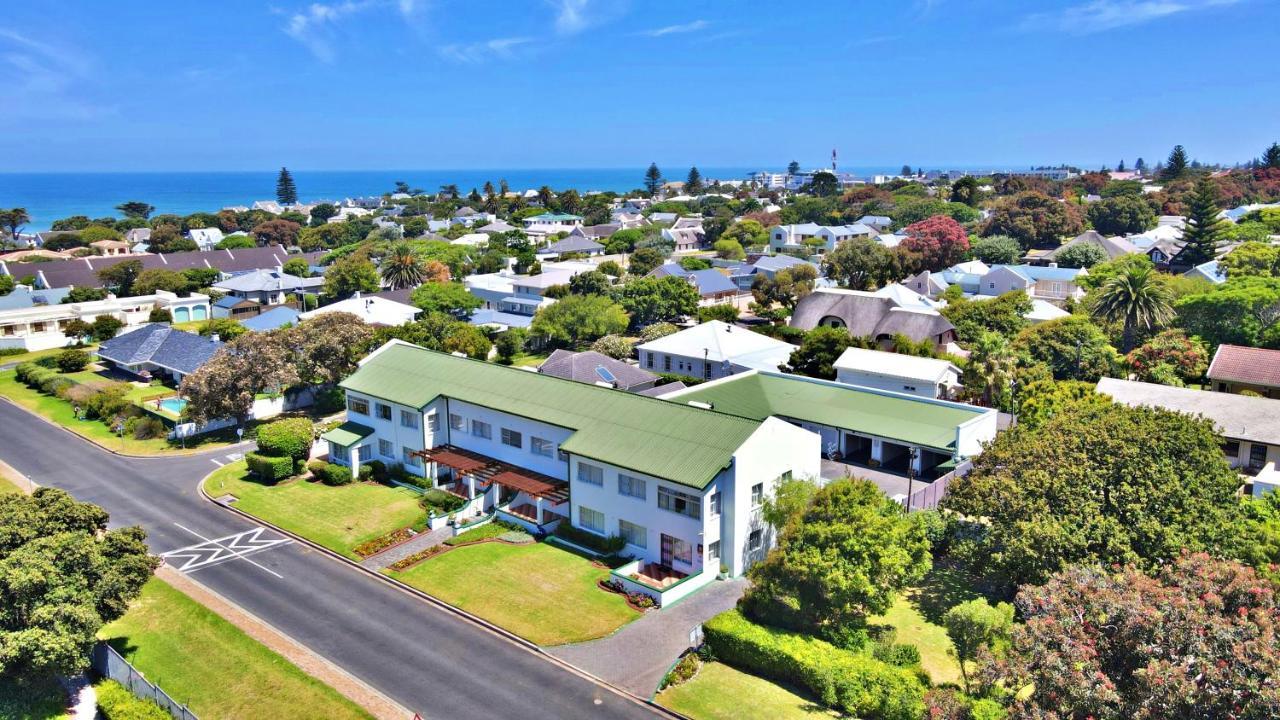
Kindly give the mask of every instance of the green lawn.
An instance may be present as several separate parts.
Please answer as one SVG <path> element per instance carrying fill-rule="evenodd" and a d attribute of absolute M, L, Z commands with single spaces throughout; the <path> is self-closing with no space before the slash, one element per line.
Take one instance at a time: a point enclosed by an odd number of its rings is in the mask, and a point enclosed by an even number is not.
<path fill-rule="evenodd" d="M 640 616 L 627 605 L 622 596 L 599 589 L 595 583 L 608 577 L 608 570 L 598 567 L 579 555 L 546 543 L 516 545 L 491 542 L 457 548 L 427 560 L 403 572 L 383 571 L 399 580 L 498 625 L 539 645 L 552 645 L 583 641 L 605 636 Z"/>
<path fill-rule="evenodd" d="M 734 720 L 755 718 L 775 720 L 816 720 L 820 718 L 841 717 L 837 713 L 786 687 L 740 671 L 722 663 L 713 662 L 704 664 L 697 675 L 689 682 L 663 690 L 656 698 L 658 704 L 698 720 Z"/>
<path fill-rule="evenodd" d="M 126 435 L 122 440 L 105 424 L 97 420 L 80 420 L 76 418 L 72 405 L 65 401 L 30 388 L 17 381 L 14 371 L 0 371 L 0 394 L 27 409 L 86 438 L 113 450 L 134 455 L 165 455 L 224 447 L 232 443 L 234 436 L 227 433 L 212 433 L 188 439 L 185 451 L 177 445 L 172 445 L 164 438 L 138 440 Z M 80 373 L 73 373 L 68 376 L 81 382 L 103 379 L 91 371 L 84 371 Z M 139 388 L 140 392 L 153 388 Z"/>
<path fill-rule="evenodd" d="M 419 496 L 411 490 L 369 483 L 356 483 L 337 487 L 296 479 L 272 486 L 260 483 L 246 473 L 246 463 L 242 460 L 225 466 L 214 473 L 205 483 L 205 491 L 214 498 L 228 493 L 237 497 L 236 508 L 309 539 L 354 560 L 360 559 L 352 550 L 360 544 L 423 520 L 426 512 L 418 504 Z"/>
<path fill-rule="evenodd" d="M 309 675 L 198 603 L 156 578 L 145 586 L 142 594 L 124 617 L 104 627 L 99 634 L 149 679 L 159 685 L 176 700 L 186 703 L 203 720 L 235 719 L 239 720 L 291 718 L 370 718 L 368 714 L 328 686 Z"/>
<path fill-rule="evenodd" d="M 67 349 L 77 349 L 92 353 L 97 350 L 97 345 L 88 345 L 88 346 L 77 348 L 61 347 L 29 352 L 21 354 L 0 356 L 0 365 L 16 364 L 26 362 L 32 362 L 45 357 L 56 355 Z"/>
<path fill-rule="evenodd" d="M 518 367 L 528 366 L 529 367 L 536 367 L 542 364 L 549 356 L 549 354 L 537 353 L 521 353 L 516 355 L 512 359 L 511 366 Z"/>
<path fill-rule="evenodd" d="M 5 493 L 18 493 L 22 491 L 15 482 L 4 476 L 0 476 L 0 494 Z"/>
<path fill-rule="evenodd" d="M 899 597 L 885 615 L 868 618 L 872 625 L 889 625 L 896 629 L 896 643 L 915 645 L 921 653 L 921 665 L 935 685 L 950 682 L 959 683 L 961 679 L 959 666 L 956 659 L 948 653 L 954 647 L 942 625 L 930 622 L 919 609 L 917 591 L 910 591 Z"/>
<path fill-rule="evenodd" d="M 67 718 L 68 698 L 62 686 L 53 677 L 26 683 L 20 683 L 12 679 L 0 678 L 0 720 L 60 720 Z"/>

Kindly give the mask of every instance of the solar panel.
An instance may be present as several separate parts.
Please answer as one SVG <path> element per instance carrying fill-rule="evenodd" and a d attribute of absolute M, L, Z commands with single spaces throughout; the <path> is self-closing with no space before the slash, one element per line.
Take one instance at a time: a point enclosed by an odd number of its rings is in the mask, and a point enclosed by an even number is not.
<path fill-rule="evenodd" d="M 596 374 L 603 380 L 606 382 L 612 383 L 616 382 L 616 377 L 606 368 L 598 365 L 595 369 Z"/>

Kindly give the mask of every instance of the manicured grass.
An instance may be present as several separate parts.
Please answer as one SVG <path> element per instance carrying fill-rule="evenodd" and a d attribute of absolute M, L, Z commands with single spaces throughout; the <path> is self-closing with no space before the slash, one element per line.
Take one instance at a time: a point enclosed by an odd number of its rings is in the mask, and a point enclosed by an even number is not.
<path fill-rule="evenodd" d="M 0 476 L 0 494 L 7 493 L 21 493 L 22 491 L 15 482 L 3 476 Z"/>
<path fill-rule="evenodd" d="M 264 485 L 247 473 L 245 461 L 241 460 L 227 465 L 215 472 L 206 482 L 205 491 L 214 498 L 228 493 L 237 497 L 236 508 L 302 536 L 354 560 L 360 559 L 352 550 L 360 544 L 423 520 L 426 512 L 418 505 L 418 495 L 408 489 L 368 483 L 355 483 L 337 487 L 300 479 L 289 480 L 277 485 Z"/>
<path fill-rule="evenodd" d="M 841 716 L 834 711 L 826 708 L 794 690 L 717 662 L 705 663 L 693 679 L 685 683 L 664 690 L 655 698 L 658 704 L 698 720 L 737 720 L 747 718 L 786 720 L 811 720 Z"/>
<path fill-rule="evenodd" d="M 150 680 L 159 685 L 177 701 L 186 703 L 202 720 L 302 718 L 369 718 L 362 709 L 179 591 L 157 579 L 152 579 L 126 615 L 103 628 L 99 634 Z"/>
<path fill-rule="evenodd" d="M 573 553 L 546 543 L 518 545 L 490 542 L 457 548 L 429 559 L 403 572 L 384 571 L 397 579 L 498 625 L 540 645 L 552 645 L 582 641 L 605 636 L 640 616 L 627 605 L 622 596 L 599 589 L 596 581 L 607 578 L 608 571 Z"/>
<path fill-rule="evenodd" d="M 536 367 L 542 364 L 549 356 L 548 354 L 535 353 L 531 354 L 527 353 L 521 353 L 516 355 L 512 359 L 511 366 L 520 367 L 527 366 L 532 367 Z"/>
<path fill-rule="evenodd" d="M 88 345 L 88 346 L 76 348 L 66 347 L 53 348 L 20 354 L 0 356 L 0 365 L 5 365 L 16 364 L 26 362 L 32 362 L 40 359 L 58 354 L 67 349 L 77 349 L 92 353 L 97 350 L 97 345 Z"/>
<path fill-rule="evenodd" d="M 20 683 L 12 679 L 0 678 L 0 720 L 60 720 L 67 717 L 68 698 L 62 686 L 53 678 L 37 680 L 30 683 Z"/>
<path fill-rule="evenodd" d="M 179 445 L 172 445 L 164 438 L 138 440 L 126 435 L 122 440 L 105 424 L 98 420 L 77 420 L 72 404 L 53 396 L 46 395 L 24 385 L 16 380 L 14 370 L 0 372 L 0 394 L 27 409 L 90 440 L 98 443 L 112 450 L 135 455 L 166 455 L 223 447 L 230 444 L 234 436 L 226 433 L 211 433 L 187 439 L 185 452 Z M 104 379 L 91 371 L 69 374 L 69 377 L 84 382 Z"/>
<path fill-rule="evenodd" d="M 904 595 L 900 595 L 886 614 L 869 618 L 869 622 L 874 625 L 889 625 L 896 629 L 896 643 L 915 645 L 920 651 L 922 668 L 927 672 L 935 685 L 950 682 L 959 683 L 961 679 L 958 661 L 948 652 L 954 647 L 943 626 L 928 621 L 919 608 L 917 591 L 910 591 Z"/>

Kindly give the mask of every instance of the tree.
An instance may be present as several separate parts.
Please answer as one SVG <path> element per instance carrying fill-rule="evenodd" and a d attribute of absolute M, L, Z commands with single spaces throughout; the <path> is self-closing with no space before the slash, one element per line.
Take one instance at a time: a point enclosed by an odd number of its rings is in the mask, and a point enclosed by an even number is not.
<path fill-rule="evenodd" d="M 1040 582 L 1069 565 L 1080 563 L 1135 563 L 1147 569 L 1176 558 L 1183 549 L 1206 550 L 1228 546 L 1235 536 L 1239 505 L 1235 494 L 1240 482 L 1220 451 L 1220 440 L 1211 421 L 1158 408 L 1089 402 L 1063 407 L 1037 427 L 1016 426 L 1000 434 L 974 462 L 973 471 L 951 483 L 942 507 L 968 516 L 983 518 L 984 532 L 969 550 L 955 554 L 967 558 L 992 586 L 1006 593 L 1021 585 Z"/>
<path fill-rule="evenodd" d="M 1280 276 L 1280 247 L 1265 241 L 1250 241 L 1242 244 L 1223 257 L 1219 264 L 1226 272 L 1228 277 L 1232 278 L 1249 276 L 1266 277 Z"/>
<path fill-rule="evenodd" d="M 90 654 L 100 628 L 123 615 L 159 563 L 145 545 L 146 532 L 137 526 L 108 529 L 108 514 L 98 506 L 77 501 L 64 490 L 43 487 L 30 496 L 14 493 L 0 495 L 0 620 L 0 676 L 34 678 L 77 675 L 87 669 Z"/>
<path fill-rule="evenodd" d="M 410 303 L 424 310 L 425 313 L 446 313 L 455 317 L 468 315 L 482 305 L 482 301 L 467 290 L 466 286 L 459 282 L 430 282 L 417 286 L 410 295 Z"/>
<path fill-rule="evenodd" d="M 661 172 L 655 163 L 651 163 L 644 176 L 644 186 L 647 192 L 650 197 L 656 197 L 662 187 L 663 178 Z"/>
<path fill-rule="evenodd" d="M 799 301 L 811 293 L 816 283 L 817 271 L 811 264 L 794 266 L 776 273 L 773 279 L 764 274 L 757 274 L 752 286 L 752 294 L 757 303 L 767 308 L 776 303 L 791 311 Z"/>
<path fill-rule="evenodd" d="M 636 247 L 637 243 L 644 239 L 644 235 L 641 230 L 633 228 L 628 228 L 616 232 L 605 241 L 606 252 L 610 254 L 619 254 L 632 252 Z"/>
<path fill-rule="evenodd" d="M 1074 205 L 1062 202 L 1038 192 L 1029 191 L 999 200 L 992 209 L 991 214 L 982 230 L 982 234 L 987 236 L 998 234 L 1007 235 L 1018 240 L 1024 250 L 1036 247 L 1056 247 L 1063 237 L 1078 235 L 1083 229 L 1083 221 L 1079 209 Z"/>
<path fill-rule="evenodd" d="M 611 282 L 608 276 L 597 270 L 577 274 L 570 279 L 569 289 L 572 294 L 581 295 L 607 295 L 611 287 Z"/>
<path fill-rule="evenodd" d="M 1176 302 L 1177 323 L 1191 335 L 1201 337 L 1212 349 L 1224 343 L 1258 347 L 1271 340 L 1280 340 L 1276 335 L 1280 313 L 1280 278 L 1241 277 L 1234 278 L 1205 292 L 1187 295 Z"/>
<path fill-rule="evenodd" d="M 740 261 L 746 259 L 746 253 L 743 247 L 740 243 L 733 240 L 722 239 L 716 241 L 713 246 L 717 256 L 722 259 Z"/>
<path fill-rule="evenodd" d="M 311 226 L 318 226 L 327 223 L 329 219 L 339 215 L 339 209 L 334 205 L 330 203 L 320 203 L 311 208 L 309 215 Z"/>
<path fill-rule="evenodd" d="M 1280 667 L 1276 588 L 1240 564 L 1199 553 L 1182 555 L 1149 576 L 1137 568 L 1075 567 L 1056 574 L 1042 586 L 1023 588 L 1015 602 L 1025 622 L 1013 627 L 1008 658 L 992 665 L 985 674 L 1007 688 L 1026 688 L 1013 698 L 1012 717 L 1061 718 L 1131 718 L 1135 720 L 1196 720 L 1207 717 L 1258 720 L 1280 716 L 1280 690 L 1272 680 Z"/>
<path fill-rule="evenodd" d="M 630 256 L 628 262 L 628 273 L 634 276 L 644 276 L 665 262 L 665 258 L 661 252 L 653 247 L 637 248 Z"/>
<path fill-rule="evenodd" d="M 188 281 L 180 272 L 159 268 L 152 268 L 141 271 L 133 284 L 132 292 L 137 295 L 150 295 L 159 290 L 176 293 L 186 294 L 191 289 Z"/>
<path fill-rule="evenodd" d="M 633 356 L 633 342 L 619 335 L 607 335 L 598 339 L 590 345 L 590 350 L 618 360 L 624 360 Z"/>
<path fill-rule="evenodd" d="M 1206 176 L 1198 182 L 1190 200 L 1190 206 L 1182 239 L 1186 245 L 1178 258 L 1180 262 L 1190 265 L 1197 265 L 1214 259 L 1227 221 L 1219 217 L 1220 209 L 1217 202 L 1217 188 L 1212 179 Z"/>
<path fill-rule="evenodd" d="M 856 237 L 838 244 L 834 250 L 824 255 L 822 262 L 824 274 L 846 288 L 862 291 L 874 290 L 896 279 L 900 273 L 895 254 L 880 243 L 867 237 Z"/>
<path fill-rule="evenodd" d="M 967 175 L 955 181 L 951 187 L 950 198 L 951 202 L 957 202 L 962 203 L 971 207 L 978 207 L 981 197 L 980 185 L 978 179 L 972 176 Z"/>
<path fill-rule="evenodd" d="M 142 261 L 134 259 L 122 261 L 100 269 L 96 273 L 99 280 L 119 297 L 127 297 L 131 295 L 133 285 L 143 268 Z"/>
<path fill-rule="evenodd" d="M 441 349 L 446 352 L 455 353 L 461 353 L 473 359 L 483 360 L 487 359 L 493 344 L 482 329 L 476 326 L 461 322 L 453 325 L 443 338 Z"/>
<path fill-rule="evenodd" d="M 767 525 L 779 530 L 785 527 L 792 519 L 797 518 L 808 508 L 819 488 L 816 482 L 809 478 L 793 477 L 779 481 L 771 495 L 764 498 L 761 509 L 761 517 Z"/>
<path fill-rule="evenodd" d="M 697 196 L 703 189 L 702 177 L 696 166 L 690 168 L 684 188 L 685 194 Z"/>
<path fill-rule="evenodd" d="M 249 419 L 256 394 L 267 392 L 278 392 L 297 383 L 299 378 L 294 354 L 287 344 L 285 333 L 270 332 L 266 333 L 246 333 L 225 344 L 201 367 L 183 378 L 179 391 L 189 402 L 183 410 L 189 421 L 201 425 L 217 420 L 230 418 L 242 425 Z"/>
<path fill-rule="evenodd" d="M 1025 317 L 1033 308 L 1032 302 L 1025 292 L 1017 290 L 987 300 L 951 299 L 940 312 L 955 326 L 958 340 L 965 344 L 976 342 L 985 331 L 995 332 L 1011 340 L 1030 324 Z"/>
<path fill-rule="evenodd" d="M 423 259 L 411 243 L 401 242 L 392 247 L 388 255 L 382 259 L 380 271 L 382 279 L 391 289 L 399 289 L 415 287 L 423 282 L 425 275 Z"/>
<path fill-rule="evenodd" d="M 1116 353 L 1101 330 L 1087 318 L 1075 315 L 1041 323 L 1027 328 L 1020 333 L 1014 343 L 1014 349 L 1033 361 L 1044 363 L 1050 368 L 1055 379 L 1072 379 L 1094 382 L 1113 371 L 1118 361 Z"/>
<path fill-rule="evenodd" d="M 3 228 L 9 236 L 12 243 L 15 248 L 18 244 L 22 228 L 30 221 L 30 216 L 28 212 L 25 208 L 12 208 L 7 210 L 0 210 L 0 228 Z"/>
<path fill-rule="evenodd" d="M 377 292 L 380 288 L 380 277 L 377 269 L 364 253 L 358 252 L 334 261 L 325 272 L 324 294 L 332 298 L 346 298 L 357 292 Z"/>
<path fill-rule="evenodd" d="M 0 275 L 0 297 L 8 295 L 16 288 L 16 282 L 12 276 L 8 275 Z"/>
<path fill-rule="evenodd" d="M 262 425 L 258 428 L 256 438 L 259 452 L 266 455 L 292 458 L 296 464 L 304 463 L 309 456 L 314 437 L 313 425 L 306 417 L 295 417 L 278 419 Z"/>
<path fill-rule="evenodd" d="M 721 240 L 731 240 L 736 242 L 744 248 L 757 247 L 766 245 L 769 240 L 769 233 L 757 220 L 744 219 L 728 227 L 721 235 Z"/>
<path fill-rule="evenodd" d="M 284 342 L 290 348 L 298 381 L 313 385 L 333 385 L 355 371 L 358 360 L 364 356 L 372 338 L 373 330 L 353 314 L 338 312 L 322 313 L 284 331 Z"/>
<path fill-rule="evenodd" d="M 792 352 L 786 364 L 780 368 L 784 372 L 831 380 L 835 380 L 836 374 L 834 363 L 847 348 L 853 345 L 853 340 L 846 329 L 820 326 L 805 333 L 798 348 Z"/>
<path fill-rule="evenodd" d="M 1161 174 L 1161 179 L 1168 181 L 1180 179 L 1186 175 L 1188 170 L 1188 159 L 1187 154 L 1183 146 L 1179 144 L 1174 146 L 1169 155 L 1164 168 Z"/>
<path fill-rule="evenodd" d="M 276 195 L 278 202 L 282 205 L 291 205 L 297 203 L 298 200 L 297 189 L 291 173 L 283 166 L 278 175 L 276 190 Z"/>
<path fill-rule="evenodd" d="M 224 342 L 230 341 L 248 332 L 247 328 L 231 318 L 211 318 L 201 325 L 198 334 L 205 337 L 215 337 Z"/>
<path fill-rule="evenodd" d="M 901 227 L 925 220 L 936 215 L 943 215 L 963 224 L 978 221 L 981 216 L 979 211 L 963 203 L 951 202 L 931 198 L 907 199 L 902 200 L 891 213 L 896 225 Z"/>
<path fill-rule="evenodd" d="M 1095 230 L 1105 235 L 1126 235 L 1144 232 L 1154 226 L 1156 219 L 1155 214 L 1150 205 L 1141 196 L 1119 195 L 1094 202 L 1088 206 L 1086 213 Z"/>
<path fill-rule="evenodd" d="M 787 169 L 787 174 L 793 176 L 798 174 L 801 170 L 801 166 L 799 162 L 795 160 L 789 162 Z"/>
<path fill-rule="evenodd" d="M 254 227 L 252 232 L 260 245 L 270 245 L 289 246 L 297 243 L 302 226 L 298 223 L 282 219 L 276 219 L 261 223 Z M 341 232 L 339 229 L 330 232 Z"/>
<path fill-rule="evenodd" d="M 1197 381 L 1202 378 L 1208 367 L 1208 353 L 1203 343 L 1195 338 L 1188 337 L 1184 331 L 1177 329 L 1163 331 L 1129 353 L 1125 361 L 1139 381 L 1156 382 L 1163 384 L 1182 384 Z"/>
<path fill-rule="evenodd" d="M 990 331 L 983 331 L 971 346 L 969 361 L 964 367 L 963 376 L 963 384 L 967 392 L 976 397 L 981 405 L 988 407 L 1007 407 L 1017 359 L 1008 338 L 998 333 Z"/>
<path fill-rule="evenodd" d="M 838 194 L 840 187 L 839 180 L 833 173 L 825 171 L 821 171 L 814 174 L 808 184 L 802 189 L 818 197 L 831 197 Z"/>
<path fill-rule="evenodd" d="M 1157 331 L 1167 325 L 1173 318 L 1170 294 L 1161 280 L 1151 268 L 1132 265 L 1119 274 L 1110 278 L 1101 286 L 1090 310 L 1094 316 L 1111 323 L 1123 323 L 1121 350 L 1127 352 L 1136 346 L 1140 331 L 1145 332 Z"/>
<path fill-rule="evenodd" d="M 933 270 L 942 270 L 960 261 L 969 248 L 969 244 L 967 234 L 962 226 L 952 218 L 939 215 L 907 226 L 903 231 L 906 236 L 900 244 L 904 249 L 920 256 L 926 268 Z"/>
<path fill-rule="evenodd" d="M 78 343 L 82 343 L 84 339 L 90 337 L 93 331 L 93 325 L 79 318 L 73 318 L 65 323 L 62 328 L 64 335 L 75 340 Z"/>
<path fill-rule="evenodd" d="M 1000 264 L 1016 264 L 1024 254 L 1018 240 L 1005 235 L 994 235 L 992 236 L 979 237 L 971 241 L 971 251 L 974 257 L 989 265 Z"/>
<path fill-rule="evenodd" d="M 804 510 L 779 529 L 777 548 L 748 571 L 752 583 L 742 601 L 742 609 L 755 620 L 812 631 L 846 645 L 865 627 L 867 616 L 886 612 L 900 589 L 920 579 L 930 569 L 929 544 L 918 516 L 909 516 L 899 503 L 889 498 L 870 481 L 848 478 L 832 482 L 816 492 Z"/>
<path fill-rule="evenodd" d="M 943 616 L 943 625 L 953 646 L 952 652 L 960 667 L 965 693 L 972 694 L 968 668 L 984 650 L 989 653 L 1002 652 L 1009 642 L 1009 635 L 1013 625 L 1014 609 L 1012 604 L 1001 602 L 993 606 L 985 599 L 979 598 L 961 603 L 950 608 Z"/>
<path fill-rule="evenodd" d="M 1069 268 L 1090 268 L 1099 263 L 1104 262 L 1108 259 L 1106 252 L 1099 246 L 1092 243 L 1086 243 L 1082 242 L 1063 248 L 1056 253 L 1055 259 L 1060 267 Z"/>
<path fill-rule="evenodd" d="M 1262 167 L 1272 169 L 1280 168 L 1280 143 L 1272 143 L 1264 152 L 1262 157 L 1259 163 Z"/>
<path fill-rule="evenodd" d="M 531 327 L 531 334 L 544 340 L 555 347 L 575 348 L 604 336 L 612 334 L 620 334 L 628 328 L 629 320 L 625 310 L 611 299 L 603 296 L 589 295 L 585 296 L 571 296 L 538 310 Z"/>
<path fill-rule="evenodd" d="M 646 277 L 633 280 L 620 287 L 615 294 L 616 300 L 629 315 L 633 328 L 640 328 L 656 322 L 673 321 L 696 312 L 700 296 L 696 288 L 684 278 L 673 276 L 659 278 Z"/>
<path fill-rule="evenodd" d="M 717 320 L 729 324 L 735 323 L 738 319 L 740 313 L 737 307 L 731 304 L 725 303 L 719 304 L 697 307 L 697 318 L 700 323 L 708 322 L 712 320 Z"/>
<path fill-rule="evenodd" d="M 252 236 L 240 234 L 227 236 L 213 247 L 220 250 L 227 249 L 242 249 L 256 247 L 257 244 Z"/>

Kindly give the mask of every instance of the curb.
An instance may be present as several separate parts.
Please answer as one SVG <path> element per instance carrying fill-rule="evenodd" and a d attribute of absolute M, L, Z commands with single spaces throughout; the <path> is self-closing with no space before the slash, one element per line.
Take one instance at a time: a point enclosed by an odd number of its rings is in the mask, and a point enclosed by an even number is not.
<path fill-rule="evenodd" d="M 545 651 L 542 647 L 503 628 L 391 577 L 363 566 L 302 536 L 265 521 L 227 504 L 220 503 L 205 491 L 205 482 L 218 470 L 214 470 L 201 479 L 197 486 L 200 495 L 210 502 L 254 523 L 271 529 L 320 552 L 327 557 L 379 580 L 400 591 L 414 596 L 430 605 L 450 613 L 517 645 L 549 662 L 614 693 L 620 697 L 679 720 L 689 720 L 686 716 L 656 704 L 652 701 L 638 696 L 561 659 Z"/>

